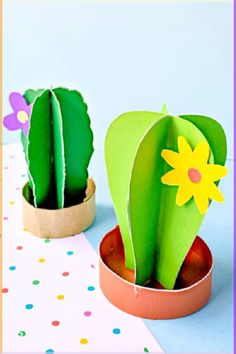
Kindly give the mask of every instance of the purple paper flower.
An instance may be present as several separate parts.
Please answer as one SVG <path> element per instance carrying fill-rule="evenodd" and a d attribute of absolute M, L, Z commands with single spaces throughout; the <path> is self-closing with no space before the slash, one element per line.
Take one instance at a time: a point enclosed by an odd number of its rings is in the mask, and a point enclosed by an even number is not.
<path fill-rule="evenodd" d="M 29 130 L 29 123 L 31 112 L 31 105 L 28 105 L 24 97 L 19 93 L 15 92 L 11 93 L 9 97 L 9 101 L 14 112 L 4 117 L 3 124 L 8 130 L 15 130 L 22 129 L 25 135 L 27 135 Z"/>

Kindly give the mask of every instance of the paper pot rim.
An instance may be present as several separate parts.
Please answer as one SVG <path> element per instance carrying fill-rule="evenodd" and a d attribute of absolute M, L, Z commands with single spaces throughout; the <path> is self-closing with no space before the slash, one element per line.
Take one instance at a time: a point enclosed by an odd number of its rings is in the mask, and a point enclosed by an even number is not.
<path fill-rule="evenodd" d="M 68 206 L 61 208 L 53 209 L 49 209 L 41 207 L 37 207 L 37 208 L 26 199 L 23 193 L 24 190 L 29 183 L 29 181 L 26 182 L 22 188 L 22 196 L 25 201 L 30 205 L 36 209 L 41 210 L 45 210 L 49 212 L 51 211 L 53 212 L 61 210 L 65 210 L 71 208 L 76 207 L 81 204 L 88 201 L 91 197 L 92 198 L 96 191 L 96 186 L 93 178 L 91 176 L 89 179 L 88 177 L 88 182 L 86 192 L 85 190 L 86 195 L 83 201 L 83 202 L 69 206 Z"/>
<path fill-rule="evenodd" d="M 114 276 L 118 278 L 124 282 L 128 284 L 131 284 L 135 286 L 135 288 L 146 289 L 150 290 L 148 291 L 159 292 L 168 292 L 166 293 L 175 292 L 184 292 L 188 289 L 194 288 L 196 286 L 204 281 L 209 275 L 212 272 L 214 263 L 212 258 L 212 265 L 210 269 L 205 276 L 195 283 L 187 287 L 180 289 L 169 290 L 167 289 L 161 289 L 151 288 L 136 284 L 134 284 L 123 278 L 118 274 L 108 267 L 104 261 L 101 255 L 100 248 L 102 243 L 107 236 L 108 238 L 108 234 L 106 234 L 102 240 L 99 246 L 99 260 L 102 262 L 109 272 L 111 272 Z M 202 240 L 207 247 L 209 247 L 207 245 L 201 237 L 201 242 Z"/>
<path fill-rule="evenodd" d="M 199 310 L 208 303 L 211 295 L 213 262 L 211 251 L 205 242 L 198 236 L 201 241 L 209 252 L 211 259 L 211 266 L 206 274 L 192 285 L 179 289 L 170 290 L 166 289 L 160 289 L 142 286 L 132 283 L 115 272 L 105 263 L 102 247 L 106 246 L 107 240 L 118 231 L 116 226 L 115 228 L 106 234 L 101 241 L 99 247 L 99 262 L 100 286 L 104 294 L 111 303 L 120 309 L 130 314 L 140 317 L 150 319 L 169 319 L 187 316 Z M 117 292 L 118 288 L 122 294 L 123 300 L 117 296 Z M 150 307 L 153 307 L 153 311 L 150 312 Z"/>
<path fill-rule="evenodd" d="M 89 227 L 93 223 L 95 216 L 95 199 L 96 186 L 94 181 L 92 178 L 88 178 L 88 182 L 86 191 L 86 195 L 82 203 L 79 203 L 75 205 L 59 209 L 55 209 L 37 208 L 29 202 L 25 197 L 23 191 L 28 183 L 28 181 L 22 189 L 23 217 L 23 222 L 25 229 L 35 236 L 42 238 L 59 238 L 72 236 L 80 233 Z"/>

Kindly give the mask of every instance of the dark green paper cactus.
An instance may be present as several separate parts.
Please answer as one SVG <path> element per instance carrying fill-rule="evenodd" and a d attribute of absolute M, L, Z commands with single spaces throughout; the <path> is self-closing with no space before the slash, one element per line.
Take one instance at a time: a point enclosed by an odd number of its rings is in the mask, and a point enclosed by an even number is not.
<path fill-rule="evenodd" d="M 24 93 L 24 97 L 28 104 L 32 104 L 32 110 L 30 118 L 30 128 L 27 136 L 21 131 L 21 138 L 28 166 L 29 183 L 24 190 L 25 197 L 37 207 L 56 209 L 65 207 L 77 204 L 83 201 L 87 185 L 88 169 L 89 162 L 93 152 L 93 135 L 90 125 L 90 119 L 87 111 L 87 107 L 80 93 L 74 90 L 69 90 L 65 88 L 55 88 L 57 89 L 37 90 L 28 90 Z"/>

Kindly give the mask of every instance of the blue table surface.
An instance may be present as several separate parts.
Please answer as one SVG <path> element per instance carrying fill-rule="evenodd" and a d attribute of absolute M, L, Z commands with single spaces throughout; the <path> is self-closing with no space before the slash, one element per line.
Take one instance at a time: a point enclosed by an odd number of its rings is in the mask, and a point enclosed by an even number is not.
<path fill-rule="evenodd" d="M 174 3 L 167 1 L 154 3 L 146 1 L 110 2 L 60 0 L 35 1 L 3 0 L 3 114 L 10 113 L 8 94 L 12 91 L 24 92 L 28 87 L 37 88 L 61 85 L 79 89 L 83 94 L 88 104 L 94 133 L 95 152 L 90 165 L 90 173 L 95 179 L 97 186 L 97 215 L 94 225 L 86 231 L 88 239 L 96 250 L 103 235 L 117 223 L 108 188 L 103 152 L 104 137 L 111 121 L 121 113 L 131 110 L 142 110 L 157 111 L 165 103 L 169 103 L 170 111 L 174 114 L 198 113 L 211 116 L 218 120 L 225 128 L 228 140 L 228 158 L 229 176 L 222 180 L 220 187 L 225 197 L 224 205 L 213 202 L 199 232 L 210 247 L 214 256 L 213 291 L 210 303 L 198 313 L 181 319 L 164 321 L 145 321 L 147 326 L 160 343 L 166 352 L 233 352 L 233 346 L 233 88 L 233 1 L 201 2 L 186 1 Z M 4 144 L 19 140 L 19 134 L 4 130 L 3 138 Z"/>

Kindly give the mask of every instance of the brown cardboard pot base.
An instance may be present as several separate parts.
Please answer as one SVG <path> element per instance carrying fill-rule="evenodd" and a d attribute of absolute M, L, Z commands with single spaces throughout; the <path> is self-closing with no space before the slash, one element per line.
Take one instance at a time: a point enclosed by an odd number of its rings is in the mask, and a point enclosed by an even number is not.
<path fill-rule="evenodd" d="M 134 271 L 130 270 L 125 267 L 124 251 L 121 235 L 118 226 L 106 235 L 101 242 L 100 247 L 100 261 L 99 265 L 100 279 L 100 286 L 107 299 L 114 305 L 120 309 L 130 314 L 140 317 L 150 319 L 168 319 L 181 317 L 192 314 L 207 304 L 211 295 L 213 262 L 211 253 L 205 242 L 198 236 L 196 238 L 191 249 L 186 258 L 179 274 L 176 284 L 183 288 L 172 290 L 166 290 L 158 284 L 154 282 L 150 283 L 152 287 L 145 286 L 141 286 L 134 284 Z"/>
<path fill-rule="evenodd" d="M 91 225 L 95 217 L 95 190 L 96 188 L 93 179 L 89 178 L 86 192 L 86 196 L 83 202 L 73 206 L 60 209 L 49 209 L 37 208 L 30 204 L 25 198 L 23 194 L 23 222 L 25 229 L 34 235 L 43 238 L 59 238 L 71 236 L 80 233 Z"/>

